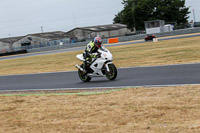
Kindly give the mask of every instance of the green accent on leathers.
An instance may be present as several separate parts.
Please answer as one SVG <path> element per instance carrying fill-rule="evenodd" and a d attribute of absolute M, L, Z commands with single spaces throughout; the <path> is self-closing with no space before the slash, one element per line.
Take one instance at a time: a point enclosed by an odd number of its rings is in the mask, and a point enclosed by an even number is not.
<path fill-rule="evenodd" d="M 94 42 L 91 41 L 91 42 L 87 44 L 86 49 L 87 51 L 91 53 L 95 48 L 95 46 Z"/>
<path fill-rule="evenodd" d="M 87 44 L 86 49 L 89 53 L 93 53 L 91 52 L 95 49 L 95 45 L 94 42 L 91 41 L 91 42 Z M 95 58 L 97 56 L 93 54 L 90 54 L 91 59 L 92 58 Z M 89 59 L 89 58 L 88 57 L 88 59 Z M 86 60 L 87 60 L 87 59 L 86 58 Z"/>

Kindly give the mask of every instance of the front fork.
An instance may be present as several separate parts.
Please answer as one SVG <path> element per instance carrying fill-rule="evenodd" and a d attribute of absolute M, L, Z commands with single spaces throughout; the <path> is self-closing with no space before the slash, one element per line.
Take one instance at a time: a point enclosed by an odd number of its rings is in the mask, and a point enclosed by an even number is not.
<path fill-rule="evenodd" d="M 109 62 L 105 64 L 106 70 L 108 72 L 110 72 L 110 70 L 108 66 L 109 64 L 113 64 L 113 62 Z"/>

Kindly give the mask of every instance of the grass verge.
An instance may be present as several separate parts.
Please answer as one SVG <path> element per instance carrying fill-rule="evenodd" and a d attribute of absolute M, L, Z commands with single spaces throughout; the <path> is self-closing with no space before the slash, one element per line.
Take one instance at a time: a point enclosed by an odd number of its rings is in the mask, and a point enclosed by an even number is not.
<path fill-rule="evenodd" d="M 130 88 L 110 93 L 94 95 L 62 95 L 28 96 L 14 96 L 10 97 L 6 96 L 0 96 L 0 132 L 47 132 L 51 133 L 60 132 L 80 132 L 84 133 L 115 132 L 121 133 L 128 132 L 134 133 L 143 132 L 163 133 L 168 132 L 200 132 L 200 122 L 199 118 L 200 110 L 200 86 L 180 86 L 178 87 L 134 88 Z"/>
<path fill-rule="evenodd" d="M 114 89 L 116 88 L 103 88 L 105 89 L 97 88 L 99 89 L 95 89 L 79 90 L 67 90 L 61 91 L 63 90 L 47 91 L 27 91 L 29 92 L 25 91 L 18 91 L 20 92 L 10 91 L 0 92 L 0 96 L 48 96 L 65 95 L 93 95 L 104 94 L 113 92 L 118 91 L 125 89 L 127 88 Z"/>

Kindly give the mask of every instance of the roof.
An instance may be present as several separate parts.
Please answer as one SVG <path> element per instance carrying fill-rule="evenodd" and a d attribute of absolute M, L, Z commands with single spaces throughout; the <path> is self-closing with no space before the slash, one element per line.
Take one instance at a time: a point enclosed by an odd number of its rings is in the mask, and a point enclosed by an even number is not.
<path fill-rule="evenodd" d="M 47 32 L 41 33 L 29 34 L 26 36 L 34 36 L 42 38 L 45 38 L 53 40 L 57 40 L 62 38 L 64 33 L 66 32 L 58 31 L 54 31 L 56 32 Z"/>
<path fill-rule="evenodd" d="M 0 42 L 11 43 L 13 43 L 25 37 L 26 36 L 18 36 L 20 37 L 16 37 L 4 38 L 0 39 Z"/>
<path fill-rule="evenodd" d="M 71 30 L 67 32 L 58 31 L 52 32 L 37 33 L 33 34 L 29 34 L 25 36 L 13 37 L 8 38 L 4 38 L 0 39 L 0 42 L 13 43 L 27 36 L 33 36 L 42 38 L 46 38 L 52 40 L 58 40 L 64 37 L 63 35 L 68 33 L 74 30 L 78 29 L 94 32 L 105 31 L 116 30 L 124 28 L 127 28 L 127 26 L 123 24 L 109 24 L 107 25 L 100 25 L 96 26 L 82 27 L 78 27 Z"/>
<path fill-rule="evenodd" d="M 96 32 L 103 31 L 116 30 L 124 28 L 127 28 L 127 26 L 123 24 L 110 24 L 106 25 L 100 25 L 96 26 L 82 27 L 78 27 L 71 30 L 65 33 L 68 33 L 74 30 L 78 29 L 90 31 Z"/>
<path fill-rule="evenodd" d="M 19 40 L 27 36 L 33 36 L 42 38 L 46 38 L 52 40 L 58 40 L 62 38 L 64 33 L 66 33 L 61 31 L 57 31 L 55 32 L 49 32 L 41 33 L 29 34 L 25 36 L 13 37 L 8 38 L 4 38 L 0 39 L 0 42 L 11 43 L 17 42 Z"/>
<path fill-rule="evenodd" d="M 166 21 L 164 20 L 151 20 L 149 21 L 143 21 L 146 23 L 153 22 L 162 21 Z"/>

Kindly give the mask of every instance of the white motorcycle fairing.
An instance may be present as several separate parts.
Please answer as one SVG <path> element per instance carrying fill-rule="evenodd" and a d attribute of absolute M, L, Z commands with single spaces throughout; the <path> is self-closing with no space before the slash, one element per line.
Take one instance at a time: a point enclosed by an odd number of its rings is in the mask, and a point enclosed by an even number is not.
<path fill-rule="evenodd" d="M 108 65 L 109 64 L 113 64 L 113 59 L 112 55 L 109 50 L 104 47 L 100 48 L 98 51 L 100 54 L 101 52 L 101 57 L 99 58 L 93 58 L 92 61 L 92 65 L 91 63 L 90 68 L 94 71 L 91 75 L 90 73 L 89 76 L 100 76 L 98 75 L 104 76 L 104 74 L 102 72 L 103 65 L 105 64 L 105 65 L 108 72 L 110 71 Z M 84 61 L 85 61 L 84 56 L 83 58 L 83 54 L 79 54 L 76 56 L 79 60 Z M 105 63 L 107 61 L 106 65 Z"/>
<path fill-rule="evenodd" d="M 97 53 L 95 53 L 97 58 L 92 58 L 92 62 L 89 68 L 90 69 L 87 73 L 86 71 L 88 70 L 84 70 L 84 63 L 81 66 L 77 65 L 75 66 L 78 68 L 78 72 L 79 76 L 82 81 L 86 82 L 91 80 L 91 77 L 98 76 L 105 76 L 110 80 L 114 80 L 117 76 L 117 70 L 115 66 L 112 61 L 113 61 L 113 57 L 109 50 L 104 47 L 103 47 L 99 49 Z M 83 54 L 79 54 L 75 57 L 84 62 L 85 61 Z"/>

